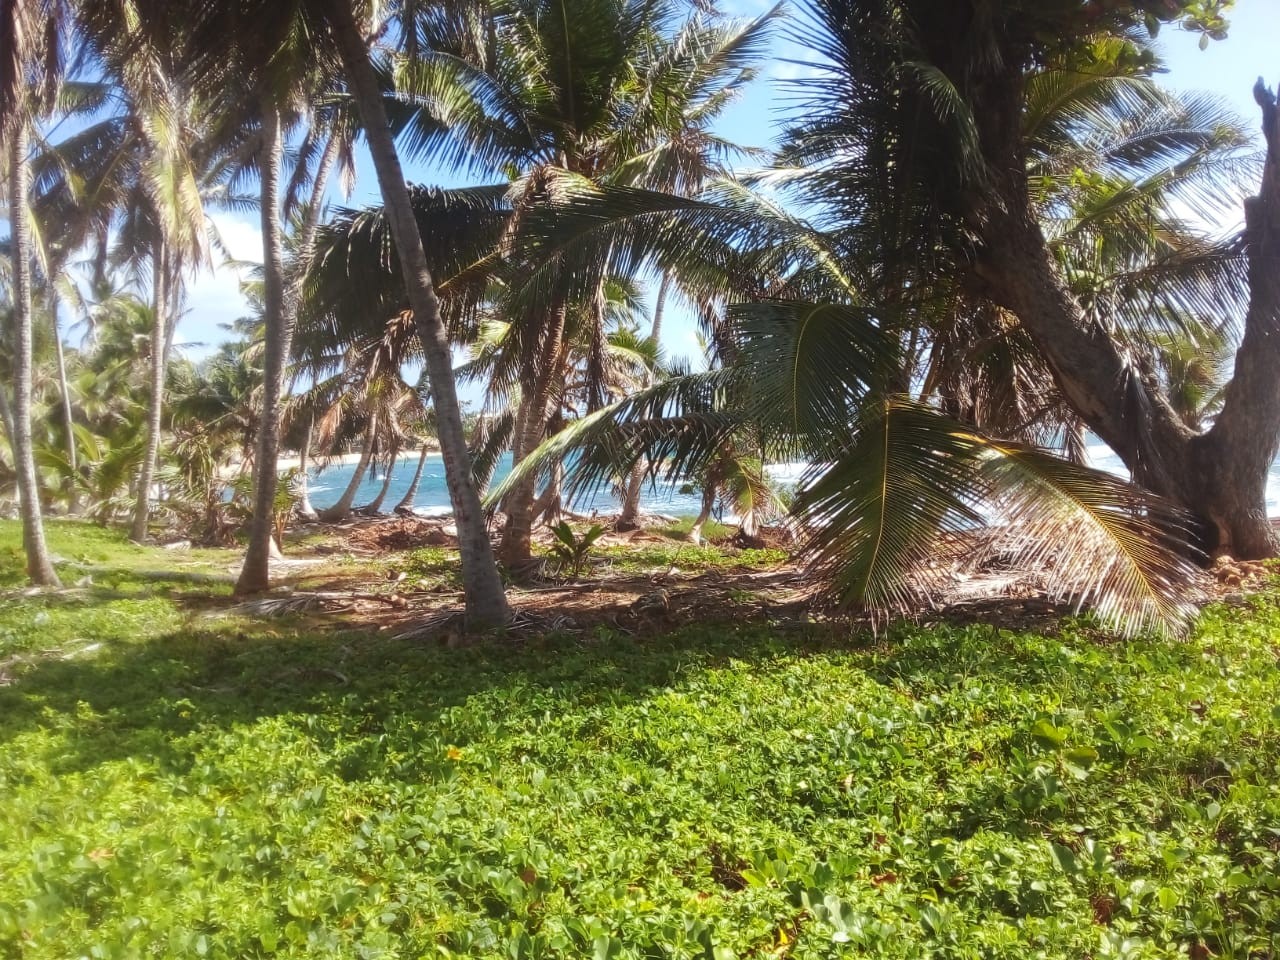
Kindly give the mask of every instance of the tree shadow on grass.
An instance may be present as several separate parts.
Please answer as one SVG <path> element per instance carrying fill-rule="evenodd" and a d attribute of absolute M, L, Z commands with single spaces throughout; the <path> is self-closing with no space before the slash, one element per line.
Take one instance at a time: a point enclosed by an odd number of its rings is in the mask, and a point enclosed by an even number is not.
<path fill-rule="evenodd" d="M 0 690 L 0 748 L 25 731 L 60 723 L 69 727 L 54 772 L 84 771 L 109 760 L 143 756 L 178 774 L 193 762 L 201 747 L 196 732 L 232 728 L 279 715 L 325 715 L 326 737 L 347 742 L 376 737 L 391 724 L 416 723 L 424 730 L 446 730 L 448 712 L 480 694 L 523 704 L 542 697 L 551 711 L 562 711 L 642 699 L 674 684 L 682 673 L 737 661 L 755 665 L 777 658 L 823 653 L 859 656 L 866 677 L 887 687 L 932 687 L 979 680 L 1051 685 L 1061 669 L 1082 667 L 1012 641 L 984 643 L 959 630 L 939 630 L 931 647 L 904 647 L 892 633 L 875 638 L 834 625 L 750 623 L 690 625 L 644 640 L 599 628 L 591 635 L 550 635 L 480 641 L 471 646 L 451 647 L 438 641 L 395 640 L 386 635 L 295 618 L 219 621 L 193 614 L 182 628 L 145 640 L 107 639 L 92 654 L 42 656 L 35 652 Z"/>

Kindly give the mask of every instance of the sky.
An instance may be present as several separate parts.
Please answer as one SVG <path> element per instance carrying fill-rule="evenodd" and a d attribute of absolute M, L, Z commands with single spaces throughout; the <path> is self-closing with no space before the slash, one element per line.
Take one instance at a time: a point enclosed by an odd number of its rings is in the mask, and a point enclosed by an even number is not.
<path fill-rule="evenodd" d="M 1280 82 L 1280 0 L 1237 0 L 1228 38 L 1199 50 L 1199 36 L 1166 26 L 1158 40 L 1167 69 L 1161 81 L 1176 90 L 1212 92 L 1227 101 L 1252 130 L 1257 128 L 1258 110 L 1251 93 L 1259 74 L 1273 87 Z M 717 130 L 724 136 L 743 145 L 767 147 L 773 143 L 791 99 L 812 69 L 805 65 L 806 51 L 787 39 L 788 25 L 782 22 L 760 75 L 739 101 L 726 112 Z M 190 284 L 187 311 L 180 324 L 177 340 L 191 358 L 210 352 L 225 336 L 220 327 L 247 313 L 234 268 L 205 271 Z M 253 262 L 261 261 L 260 231 L 256 216 L 214 211 L 212 218 L 234 260 Z M 663 349 L 668 356 L 695 358 L 699 351 L 692 314 L 676 305 L 669 311 L 663 334 Z M 351 198 L 333 197 L 335 203 L 353 206 L 379 202 L 375 176 L 366 153 L 357 156 L 357 187 Z M 727 0 L 722 8 L 732 17 L 756 17 L 772 5 L 768 0 Z M 457 180 L 423 164 L 407 163 L 405 176 L 411 181 L 430 185 Z M 478 388 L 463 388 L 463 399 L 477 406 L 480 398 Z"/>

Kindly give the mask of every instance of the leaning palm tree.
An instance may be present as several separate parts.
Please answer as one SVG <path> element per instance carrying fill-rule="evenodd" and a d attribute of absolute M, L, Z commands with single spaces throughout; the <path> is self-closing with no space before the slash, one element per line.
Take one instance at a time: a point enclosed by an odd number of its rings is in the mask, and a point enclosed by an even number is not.
<path fill-rule="evenodd" d="M 520 223 L 531 210 L 552 200 L 558 174 L 567 173 L 593 180 L 678 191 L 704 174 L 709 157 L 732 155 L 734 148 L 707 129 L 710 123 L 754 73 L 774 12 L 744 23 L 725 24 L 701 15 L 681 22 L 675 4 L 625 0 L 595 0 L 571 12 L 549 0 L 490 0 L 466 24 L 447 23 L 431 49 L 402 64 L 395 81 L 409 113 L 405 121 L 416 155 L 458 168 L 513 178 L 513 221 L 500 249 L 494 252 L 510 291 L 502 308 L 518 347 L 521 414 L 512 452 L 517 460 L 538 445 L 554 416 L 565 354 L 567 321 L 578 306 L 591 303 L 622 252 L 605 245 L 562 251 L 550 261 L 527 257 L 520 236 Z M 530 557 L 535 486 L 531 479 L 511 489 L 500 555 L 509 566 Z"/>
<path fill-rule="evenodd" d="M 193 0 L 108 0 L 90 7 L 91 26 L 109 29 L 124 21 L 135 25 L 135 36 L 155 47 L 175 36 L 185 37 L 183 73 L 199 86 L 235 86 L 241 76 L 259 76 L 301 30 L 314 43 L 317 58 L 335 58 L 364 131 L 390 221 L 395 248 L 429 371 L 443 457 L 458 531 L 468 620 L 479 628 L 499 625 L 507 620 L 508 608 L 472 477 L 452 371 L 450 348 L 420 234 L 416 226 L 378 76 L 377 53 L 369 41 L 381 32 L 383 24 L 371 21 L 368 5 L 339 0 L 253 0 L 232 5 Z M 410 5 L 405 13 L 415 16 L 418 5 Z M 416 26 L 405 24 L 406 34 Z"/>

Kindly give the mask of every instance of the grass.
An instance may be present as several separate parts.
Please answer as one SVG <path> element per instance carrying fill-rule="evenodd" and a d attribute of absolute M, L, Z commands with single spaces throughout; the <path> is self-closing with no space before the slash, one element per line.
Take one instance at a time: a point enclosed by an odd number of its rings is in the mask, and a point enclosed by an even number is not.
<path fill-rule="evenodd" d="M 723 549 L 711 545 L 647 543 L 637 545 L 612 545 L 592 548 L 591 557 L 600 559 L 617 571 L 624 573 L 639 573 L 672 569 L 683 572 L 703 572 L 715 569 L 768 569 L 786 562 L 788 555 L 786 551 L 771 548 L 755 549 Z"/>
<path fill-rule="evenodd" d="M 116 564 L 120 589 L 95 586 L 71 598 L 6 596 L 0 613 L 0 885 L 0 955 L 28 958 L 221 957 L 788 958 L 1273 957 L 1280 933 L 1280 696 L 1280 606 L 1271 596 L 1207 612 L 1189 641 L 1105 644 L 1083 625 L 1050 637 L 985 627 L 894 630 L 874 642 L 817 627 L 690 626 L 648 643 L 606 633 L 453 649 L 293 621 L 210 618 L 184 581 L 127 583 L 130 570 L 152 570 L 168 557 L 123 544 L 110 533 L 54 527 L 54 551 L 71 557 L 68 535 L 100 566 Z M 5 577 L 14 526 L 0 525 Z"/>

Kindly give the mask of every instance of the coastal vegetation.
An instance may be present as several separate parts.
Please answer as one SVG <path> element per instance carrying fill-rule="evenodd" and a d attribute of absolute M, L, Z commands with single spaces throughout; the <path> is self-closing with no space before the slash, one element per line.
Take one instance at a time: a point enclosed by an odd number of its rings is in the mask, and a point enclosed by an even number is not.
<path fill-rule="evenodd" d="M 23 957 L 751 957 L 1263 957 L 1279 935 L 1280 675 L 1276 668 L 1280 607 L 1270 591 L 1207 610 L 1186 640 L 1110 643 L 1088 619 L 1037 627 L 948 622 L 853 634 L 839 621 L 813 622 L 782 604 L 761 615 L 758 596 L 741 588 L 719 609 L 708 600 L 735 557 L 710 548 L 667 582 L 673 606 L 685 597 L 701 616 L 649 621 L 644 614 L 531 628 L 462 645 L 374 629 L 378 614 L 298 612 L 267 618 L 233 604 L 235 550 L 180 552 L 128 544 L 122 532 L 61 520 L 49 524 L 49 542 L 65 581 L 92 579 L 64 594 L 4 595 L 0 619 L 0 952 Z M 413 600 L 458 590 L 456 551 L 388 552 L 353 565 L 315 539 L 286 552 L 323 561 L 289 572 L 297 593 L 339 581 L 362 592 L 391 591 L 386 569 L 413 569 Z M 0 523 L 0 583 L 22 582 L 20 529 Z M 663 554 L 626 581 L 649 590 L 670 559 Z"/>
<path fill-rule="evenodd" d="M 1272 957 L 1280 940 L 1280 604 L 1266 488 L 1280 427 L 1280 110 L 1265 81 L 1253 90 L 1263 129 L 1214 98 L 1165 85 L 1157 37 L 1171 29 L 1229 43 L 1231 0 L 805 0 L 745 14 L 710 0 L 0 0 L 0 142 L 6 222 L 0 283 L 0 953 L 24 958 L 249 957 L 763 958 Z M 185 356 L 178 335 L 199 272 L 230 259 L 219 217 L 250 212 L 261 254 L 239 265 L 246 315 L 221 317 L 227 341 Z M 724 121 L 785 42 L 803 57 L 768 143 L 735 143 Z M 645 516 L 645 492 L 661 486 L 691 498 L 687 517 Z M 419 490 L 443 479 L 448 515 L 415 514 Z M 314 489 L 315 467 L 350 462 L 342 492 Z M 673 324 L 697 328 L 697 357 L 663 349 Z M 1113 451 L 1124 475 L 1089 463 L 1089 444 Z M 417 472 L 393 497 L 392 467 L 407 458 Z M 377 184 L 353 201 L 357 170 Z M 589 508 L 608 493 L 617 517 Z"/>

